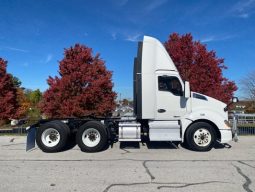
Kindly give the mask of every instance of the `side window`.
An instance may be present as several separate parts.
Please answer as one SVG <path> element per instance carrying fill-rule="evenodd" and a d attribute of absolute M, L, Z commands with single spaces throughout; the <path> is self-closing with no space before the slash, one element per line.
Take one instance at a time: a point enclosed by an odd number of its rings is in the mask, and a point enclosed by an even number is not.
<path fill-rule="evenodd" d="M 158 90 L 161 91 L 167 91 L 172 93 L 177 96 L 183 96 L 182 86 L 178 78 L 177 77 L 163 76 L 159 76 L 158 79 Z"/>

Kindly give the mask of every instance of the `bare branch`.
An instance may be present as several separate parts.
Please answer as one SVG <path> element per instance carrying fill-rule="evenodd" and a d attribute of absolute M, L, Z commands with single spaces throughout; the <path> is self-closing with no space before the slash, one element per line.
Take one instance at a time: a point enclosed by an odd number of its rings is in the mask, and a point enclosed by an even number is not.
<path fill-rule="evenodd" d="M 255 70 L 251 72 L 248 75 L 242 79 L 240 83 L 241 85 L 241 89 L 243 93 L 245 98 L 251 100 L 255 100 Z"/>

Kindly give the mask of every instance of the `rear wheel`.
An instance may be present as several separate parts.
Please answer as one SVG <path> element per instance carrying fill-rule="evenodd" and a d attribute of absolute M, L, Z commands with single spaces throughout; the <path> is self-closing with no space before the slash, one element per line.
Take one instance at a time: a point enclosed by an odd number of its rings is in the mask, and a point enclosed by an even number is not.
<path fill-rule="evenodd" d="M 104 125 L 99 122 L 95 121 L 90 121 L 81 126 L 78 131 L 76 135 L 76 141 L 81 150 L 85 152 L 97 152 L 102 150 L 106 147 L 107 143 L 107 133 L 105 128 Z"/>
<path fill-rule="evenodd" d="M 212 149 L 212 148 L 215 144 L 216 140 L 216 136 L 215 132 L 213 128 L 210 124 L 203 122 L 199 122 L 192 124 L 188 129 L 186 133 L 186 139 L 185 137 L 186 143 L 191 150 L 198 151 L 208 151 Z"/>
<path fill-rule="evenodd" d="M 50 153 L 51 152 L 58 152 L 62 150 L 65 146 L 67 141 L 68 136 L 70 132 L 69 127 L 65 124 L 60 121 L 53 121 L 44 124 L 39 127 L 36 134 L 36 142 L 38 146 L 42 151 Z"/>

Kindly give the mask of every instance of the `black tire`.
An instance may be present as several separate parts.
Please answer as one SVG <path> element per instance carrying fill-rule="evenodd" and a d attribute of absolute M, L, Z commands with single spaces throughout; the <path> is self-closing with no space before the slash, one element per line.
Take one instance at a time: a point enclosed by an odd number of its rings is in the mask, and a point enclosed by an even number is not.
<path fill-rule="evenodd" d="M 63 150 L 64 151 L 72 149 L 76 146 L 77 142 L 76 144 L 76 132 L 74 133 L 70 133 L 67 140 L 66 144 Z"/>
<path fill-rule="evenodd" d="M 83 152 L 89 152 L 89 153 L 102 151 L 103 150 L 106 148 L 108 141 L 107 130 L 106 132 L 105 126 L 101 123 L 97 121 L 90 121 L 86 123 L 79 128 L 77 133 L 76 136 L 76 142 L 80 148 Z M 88 139 L 93 142 L 94 142 L 95 138 L 92 137 L 94 137 L 99 135 L 98 139 L 99 143 L 94 146 L 89 146 L 85 143 L 83 141 L 83 135 L 86 130 L 88 131 L 86 132 L 92 131 L 92 133 L 96 130 L 96 134 L 92 134 L 91 133 L 92 138 L 89 138 L 87 135 L 86 138 Z M 85 140 L 85 137 L 84 138 Z"/>
<path fill-rule="evenodd" d="M 48 122 L 42 125 L 37 129 L 36 138 L 36 142 L 38 147 L 43 151 L 49 153 L 58 152 L 62 150 L 65 146 L 67 142 L 68 137 L 70 133 L 70 130 L 68 126 L 60 121 L 50 121 L 52 122 Z M 44 144 L 42 136 L 45 131 L 51 129 L 51 128 L 55 130 L 59 133 L 60 137 L 60 139 L 58 143 L 54 146 L 48 146 Z"/>
<path fill-rule="evenodd" d="M 187 130 L 185 136 L 185 143 L 189 149 L 196 151 L 209 151 L 214 147 L 216 140 L 216 134 L 214 129 L 210 124 L 203 122 L 199 122 L 192 124 Z M 200 137 L 201 138 L 203 139 L 199 140 L 202 142 L 198 142 Z M 208 138 L 212 137 L 211 138 L 211 139 Z M 208 134 L 203 134 L 206 133 Z M 204 147 L 203 145 L 204 143 Z"/>

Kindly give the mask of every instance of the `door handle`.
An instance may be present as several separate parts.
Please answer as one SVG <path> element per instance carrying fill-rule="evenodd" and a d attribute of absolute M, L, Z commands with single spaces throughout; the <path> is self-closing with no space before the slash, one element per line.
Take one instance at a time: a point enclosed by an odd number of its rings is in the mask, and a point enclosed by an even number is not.
<path fill-rule="evenodd" d="M 159 114 L 160 113 L 163 113 L 167 111 L 164 109 L 158 109 Z"/>

